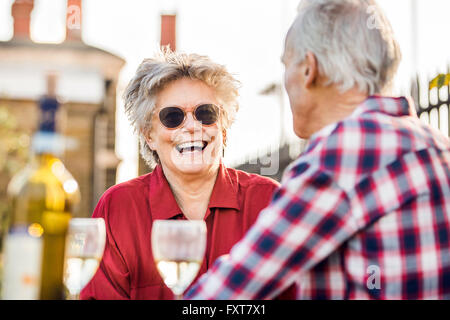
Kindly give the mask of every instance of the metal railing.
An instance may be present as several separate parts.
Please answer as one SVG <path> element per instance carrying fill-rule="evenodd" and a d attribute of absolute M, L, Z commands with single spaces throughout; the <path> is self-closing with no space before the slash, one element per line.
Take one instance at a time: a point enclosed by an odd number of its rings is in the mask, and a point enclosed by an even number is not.
<path fill-rule="evenodd" d="M 416 106 L 417 113 L 420 119 L 436 129 L 437 129 L 450 137 L 450 114 L 449 110 L 450 104 L 450 84 L 439 88 L 434 88 L 430 89 L 429 86 L 431 79 L 424 79 L 417 76 L 411 85 L 410 94 L 413 98 Z M 447 69 L 447 73 L 450 73 L 450 64 Z"/>

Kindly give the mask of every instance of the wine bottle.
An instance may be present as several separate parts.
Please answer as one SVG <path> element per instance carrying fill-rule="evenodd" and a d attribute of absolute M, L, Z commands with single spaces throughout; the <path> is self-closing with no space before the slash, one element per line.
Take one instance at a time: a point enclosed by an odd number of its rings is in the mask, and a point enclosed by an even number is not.
<path fill-rule="evenodd" d="M 4 267 L 2 293 L 2 298 L 18 300 L 33 299 L 64 299 L 63 273 L 65 241 L 69 221 L 77 207 L 80 200 L 80 192 L 77 182 L 67 170 L 62 162 L 58 157 L 62 154 L 64 145 L 62 137 L 56 133 L 55 127 L 56 119 L 56 112 L 59 106 L 58 100 L 50 93 L 39 101 L 41 114 L 38 132 L 33 136 L 32 143 L 33 158 L 25 168 L 13 177 L 8 186 L 7 194 L 10 200 L 10 207 L 8 227 L 5 238 L 4 255 Z"/>

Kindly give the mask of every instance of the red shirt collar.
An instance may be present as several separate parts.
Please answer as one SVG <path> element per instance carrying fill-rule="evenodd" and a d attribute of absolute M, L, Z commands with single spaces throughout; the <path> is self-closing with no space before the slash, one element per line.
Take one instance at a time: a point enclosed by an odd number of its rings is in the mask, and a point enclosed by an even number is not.
<path fill-rule="evenodd" d="M 157 165 L 151 174 L 150 181 L 150 195 L 149 193 L 151 215 L 153 219 L 169 219 L 183 213 L 182 212 L 175 199 L 168 182 L 162 170 L 161 165 Z M 208 208 L 231 208 L 239 211 L 240 208 L 237 197 L 238 189 L 238 182 L 231 177 L 225 166 L 221 162 L 218 173 L 213 189 L 209 203 Z"/>

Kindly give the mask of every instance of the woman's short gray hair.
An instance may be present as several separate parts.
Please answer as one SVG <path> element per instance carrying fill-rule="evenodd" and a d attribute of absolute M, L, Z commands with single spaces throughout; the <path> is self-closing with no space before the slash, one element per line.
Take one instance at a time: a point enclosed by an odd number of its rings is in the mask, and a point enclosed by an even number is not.
<path fill-rule="evenodd" d="M 125 112 L 139 137 L 140 145 L 140 153 L 151 169 L 159 160 L 158 155 L 148 147 L 145 137 L 151 130 L 151 121 L 155 108 L 157 96 L 167 84 L 182 78 L 188 78 L 201 81 L 214 89 L 221 108 L 221 123 L 224 130 L 228 129 L 234 121 L 235 115 L 239 108 L 238 99 L 238 89 L 240 84 L 227 70 L 224 66 L 213 62 L 208 57 L 196 54 L 188 54 L 171 51 L 167 46 L 158 51 L 153 58 L 144 59 L 138 68 L 135 75 L 130 81 L 123 95 L 125 107 Z"/>
<path fill-rule="evenodd" d="M 394 37 L 391 26 L 380 7 L 372 0 L 302 0 L 298 8 L 298 15 L 289 32 L 286 43 L 286 49 L 291 50 L 298 62 L 302 62 L 309 50 L 315 55 L 319 68 L 319 73 L 329 78 L 329 84 L 337 84 L 343 92 L 357 86 L 362 91 L 370 95 L 384 92 L 389 89 L 401 59 L 400 47 Z"/>

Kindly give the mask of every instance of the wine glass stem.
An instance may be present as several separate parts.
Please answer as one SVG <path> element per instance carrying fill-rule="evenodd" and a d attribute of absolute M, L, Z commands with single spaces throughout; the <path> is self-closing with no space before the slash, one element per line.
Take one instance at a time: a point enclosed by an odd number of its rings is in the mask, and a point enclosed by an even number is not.
<path fill-rule="evenodd" d="M 67 300 L 80 300 L 80 293 L 78 292 L 76 293 L 69 293 L 68 296 Z"/>
<path fill-rule="evenodd" d="M 175 300 L 183 300 L 183 294 L 174 294 Z"/>

